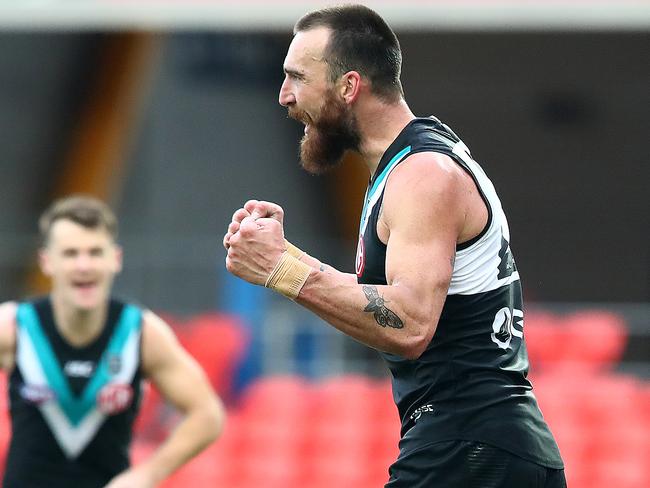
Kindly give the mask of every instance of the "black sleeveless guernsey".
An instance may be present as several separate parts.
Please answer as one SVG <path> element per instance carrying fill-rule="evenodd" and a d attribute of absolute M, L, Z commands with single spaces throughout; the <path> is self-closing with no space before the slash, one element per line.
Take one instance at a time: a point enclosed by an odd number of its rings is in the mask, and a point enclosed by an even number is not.
<path fill-rule="evenodd" d="M 111 478 L 129 466 L 129 448 L 132 427 L 140 399 L 140 363 L 141 309 L 112 299 L 109 305 L 106 324 L 99 337 L 89 345 L 81 348 L 73 347 L 60 336 L 57 330 L 49 297 L 19 304 L 17 315 L 16 363 L 9 380 L 10 411 L 13 431 L 7 459 L 4 483 L 4 488 L 99 488 L 105 486 Z"/>
<path fill-rule="evenodd" d="M 446 300 L 433 339 L 420 358 L 414 361 L 380 351 L 392 374 L 393 395 L 401 418 L 402 436 L 424 415 L 431 431 L 427 443 L 454 440 L 478 441 L 490 444 L 547 467 L 561 470 L 563 464 L 556 443 L 541 414 L 527 377 L 529 364 L 523 335 L 524 317 L 520 279 L 510 247 L 510 236 L 507 221 L 494 187 L 480 166 L 473 160 L 467 147 L 446 125 L 433 117 L 413 119 L 385 152 L 369 184 L 361 219 L 356 268 L 359 283 L 386 285 L 385 267 L 386 247 L 379 239 L 376 230 L 386 182 L 391 171 L 410 155 L 422 152 L 435 152 L 447 155 L 472 177 L 488 209 L 488 223 L 477 237 L 457 247 L 454 268 Z"/>

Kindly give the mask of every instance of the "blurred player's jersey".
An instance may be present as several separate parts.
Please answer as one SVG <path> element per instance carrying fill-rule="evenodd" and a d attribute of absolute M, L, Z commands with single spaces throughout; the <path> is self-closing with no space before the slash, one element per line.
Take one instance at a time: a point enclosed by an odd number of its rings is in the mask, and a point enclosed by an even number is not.
<path fill-rule="evenodd" d="M 117 474 L 129 466 L 129 448 L 132 428 L 140 398 L 140 350 L 142 313 L 139 308 L 114 300 L 110 301 L 105 327 L 96 340 L 84 347 L 73 347 L 57 332 L 50 298 L 20 303 L 17 313 L 16 363 L 9 380 L 10 411 L 13 431 L 6 466 L 4 488 L 49 487 L 101 488 Z"/>
<path fill-rule="evenodd" d="M 416 119 L 410 122 L 385 152 L 369 184 L 361 219 L 356 268 L 359 283 L 385 285 L 386 246 L 379 240 L 376 230 L 386 182 L 391 171 L 410 155 L 422 152 L 435 152 L 447 155 L 463 168 L 473 179 L 488 209 L 488 222 L 480 234 L 470 241 L 457 246 L 454 268 L 448 293 L 433 339 L 419 359 L 411 360 L 387 353 L 380 353 L 387 362 L 393 377 L 393 394 L 402 421 L 402 436 L 425 415 L 431 428 L 427 443 L 451 440 L 473 440 L 488 443 L 545 466 L 560 469 L 563 465 L 556 443 L 541 414 L 527 377 L 529 363 L 523 336 L 524 319 L 520 279 L 510 247 L 510 237 L 507 221 L 494 187 L 480 166 L 473 160 L 467 147 L 447 125 L 432 117 Z"/>

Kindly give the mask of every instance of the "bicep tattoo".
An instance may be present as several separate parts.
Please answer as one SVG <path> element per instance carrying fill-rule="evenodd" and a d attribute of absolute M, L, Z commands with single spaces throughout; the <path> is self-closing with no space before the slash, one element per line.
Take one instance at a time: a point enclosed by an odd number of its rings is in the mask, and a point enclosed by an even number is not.
<path fill-rule="evenodd" d="M 376 285 L 363 285 L 362 289 L 369 302 L 367 306 L 364 308 L 364 312 L 372 312 L 375 320 L 382 327 L 386 327 L 386 326 L 397 329 L 401 329 L 404 325 L 399 316 L 385 306 L 386 300 L 379 295 Z"/>

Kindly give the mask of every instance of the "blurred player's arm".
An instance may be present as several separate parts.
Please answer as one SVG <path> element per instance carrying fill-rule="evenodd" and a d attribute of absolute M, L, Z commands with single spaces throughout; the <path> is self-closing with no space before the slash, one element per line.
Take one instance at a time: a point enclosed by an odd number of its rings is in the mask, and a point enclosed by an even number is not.
<path fill-rule="evenodd" d="M 16 341 L 16 320 L 17 302 L 5 302 L 0 305 L 0 370 L 8 371 L 13 367 L 14 361 Z"/>
<path fill-rule="evenodd" d="M 162 445 L 146 460 L 128 470 L 114 479 L 107 487 L 114 488 L 148 487 L 156 485 L 205 448 L 219 436 L 223 426 L 225 414 L 222 404 L 214 392 L 205 374 L 198 364 L 179 343 L 168 325 L 152 312 L 145 312 L 143 326 L 142 349 L 142 365 L 144 374 L 167 401 L 173 405 L 182 415 L 182 419 Z"/>

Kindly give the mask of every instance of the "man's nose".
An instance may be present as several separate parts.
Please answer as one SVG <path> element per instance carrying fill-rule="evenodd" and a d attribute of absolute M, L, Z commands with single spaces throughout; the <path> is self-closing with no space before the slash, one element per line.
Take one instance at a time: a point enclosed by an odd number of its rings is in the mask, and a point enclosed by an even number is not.
<path fill-rule="evenodd" d="M 279 104 L 286 107 L 295 103 L 295 97 L 292 92 L 290 88 L 289 83 L 286 77 L 281 86 L 279 94 Z"/>
<path fill-rule="evenodd" d="M 76 267 L 81 270 L 86 270 L 91 268 L 92 264 L 92 260 L 90 256 L 82 253 L 77 256 L 76 263 Z"/>

